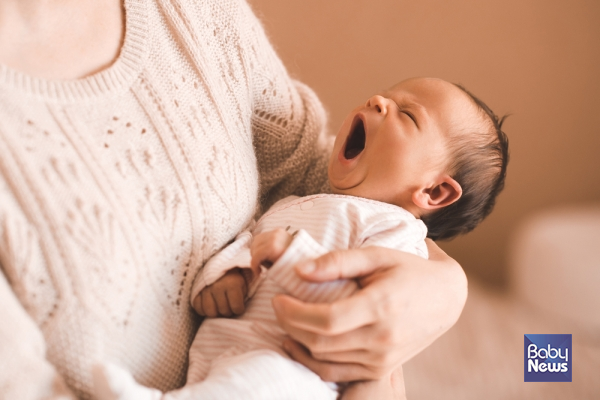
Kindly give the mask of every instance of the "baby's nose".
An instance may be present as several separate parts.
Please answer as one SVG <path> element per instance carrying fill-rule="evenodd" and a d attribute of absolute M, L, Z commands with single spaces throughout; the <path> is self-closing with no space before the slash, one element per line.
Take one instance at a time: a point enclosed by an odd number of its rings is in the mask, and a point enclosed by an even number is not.
<path fill-rule="evenodd" d="M 367 100 L 366 106 L 368 107 L 372 107 L 376 109 L 378 113 L 386 114 L 387 112 L 387 102 L 385 98 L 383 96 L 379 95 L 375 95 L 373 96 Z"/>

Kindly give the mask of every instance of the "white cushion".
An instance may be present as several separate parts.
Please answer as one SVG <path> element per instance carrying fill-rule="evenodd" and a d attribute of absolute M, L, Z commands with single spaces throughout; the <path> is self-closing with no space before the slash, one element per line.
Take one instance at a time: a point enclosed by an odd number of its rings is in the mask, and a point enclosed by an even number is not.
<path fill-rule="evenodd" d="M 525 222 L 514 236 L 511 244 L 509 260 L 511 279 L 511 286 L 517 297 L 536 307 L 539 311 L 555 318 L 561 318 L 573 322 L 575 326 L 596 337 L 600 331 L 600 205 L 552 209 L 539 213 Z"/>

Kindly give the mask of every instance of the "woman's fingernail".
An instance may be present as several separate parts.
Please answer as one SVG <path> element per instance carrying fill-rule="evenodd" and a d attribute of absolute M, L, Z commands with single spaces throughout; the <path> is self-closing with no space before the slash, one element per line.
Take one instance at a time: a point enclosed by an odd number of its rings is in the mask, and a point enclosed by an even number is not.
<path fill-rule="evenodd" d="M 303 273 L 304 274 L 309 274 L 313 272 L 316 268 L 316 264 L 313 262 L 307 262 L 298 266 L 299 271 Z"/>

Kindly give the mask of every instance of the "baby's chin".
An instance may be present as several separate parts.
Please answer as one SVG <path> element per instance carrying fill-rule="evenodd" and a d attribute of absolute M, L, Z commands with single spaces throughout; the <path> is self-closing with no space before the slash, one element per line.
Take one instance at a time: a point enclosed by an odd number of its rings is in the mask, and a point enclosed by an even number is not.
<path fill-rule="evenodd" d="M 342 189 L 337 186 L 333 183 L 331 179 L 328 180 L 331 195 L 332 194 L 342 195 L 346 195 L 349 194 L 348 191 L 348 189 Z"/>
<path fill-rule="evenodd" d="M 339 189 L 334 186 L 331 185 L 331 181 L 330 184 L 330 190 L 331 194 L 346 194 L 341 190 Z"/>
<path fill-rule="evenodd" d="M 369 198 L 369 196 L 365 194 L 367 193 L 362 193 L 361 190 L 356 187 L 344 188 L 340 188 L 333 185 L 330 180 L 329 185 L 330 183 L 330 193 L 332 194 L 349 196 L 362 197 Z"/>

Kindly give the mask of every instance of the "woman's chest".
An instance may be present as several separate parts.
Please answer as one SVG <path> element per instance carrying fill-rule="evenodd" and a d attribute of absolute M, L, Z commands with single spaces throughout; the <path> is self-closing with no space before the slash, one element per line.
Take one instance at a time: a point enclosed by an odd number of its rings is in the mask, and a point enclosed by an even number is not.
<path fill-rule="evenodd" d="M 19 211 L 26 215 L 41 247 L 44 260 L 38 265 L 11 263 L 10 267 L 25 285 L 28 281 L 23 271 L 46 270 L 57 276 L 70 276 L 69 288 L 56 288 L 60 292 L 97 294 L 106 298 L 105 287 L 115 289 L 111 301 L 121 304 L 133 303 L 135 294 L 131 287 L 146 285 L 164 293 L 159 297 L 171 305 L 187 304 L 186 291 L 201 264 L 246 225 L 255 211 L 258 189 L 258 174 L 249 131 L 224 123 L 220 116 L 219 102 L 210 104 L 201 94 L 193 101 L 191 93 L 177 99 L 142 79 L 131 91 L 104 103 L 63 107 L 45 104 L 32 105 L 22 109 L 14 106 L 4 115 L 0 133 L 3 158 L 0 171 L 7 179 L 7 188 L 18 200 Z M 75 290 L 76 285 L 83 285 L 83 290 Z"/>

